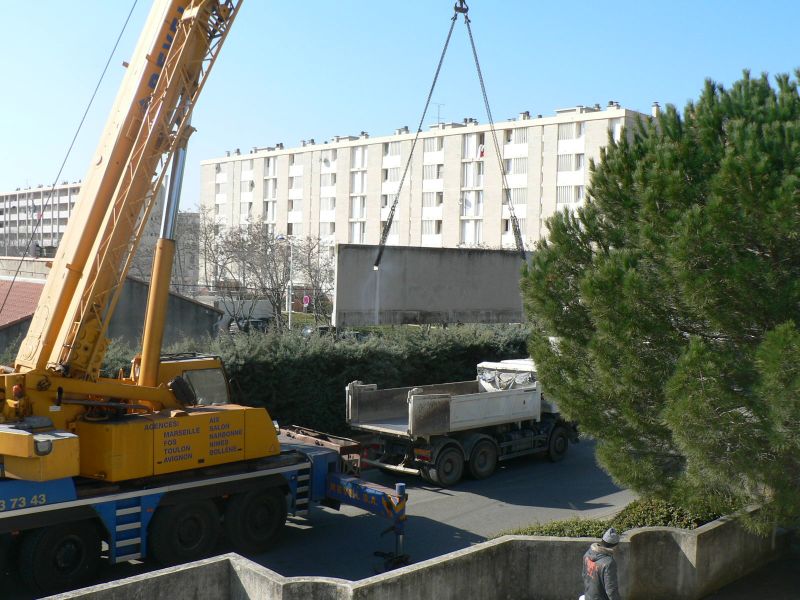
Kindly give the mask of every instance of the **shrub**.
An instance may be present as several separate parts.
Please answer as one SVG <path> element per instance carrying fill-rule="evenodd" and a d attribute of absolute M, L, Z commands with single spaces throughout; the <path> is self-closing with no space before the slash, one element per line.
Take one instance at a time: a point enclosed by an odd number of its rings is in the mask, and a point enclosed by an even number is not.
<path fill-rule="evenodd" d="M 607 528 L 613 527 L 621 532 L 640 527 L 657 526 L 693 529 L 718 518 L 728 511 L 711 510 L 707 507 L 696 507 L 692 509 L 679 507 L 657 498 L 641 498 L 633 501 L 615 516 L 608 520 L 575 518 L 543 524 L 536 524 L 500 534 L 529 535 L 565 537 L 592 537 L 599 538 Z"/>

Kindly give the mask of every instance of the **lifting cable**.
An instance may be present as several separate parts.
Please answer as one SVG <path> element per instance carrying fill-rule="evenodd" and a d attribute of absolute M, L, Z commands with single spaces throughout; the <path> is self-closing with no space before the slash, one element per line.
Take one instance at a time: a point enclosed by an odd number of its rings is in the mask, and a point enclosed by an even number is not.
<path fill-rule="evenodd" d="M 33 243 L 38 229 L 42 221 L 44 210 L 51 205 L 56 185 L 60 178 L 66 163 L 70 156 L 78 136 L 82 128 L 112 59 L 115 53 L 136 6 L 138 0 L 133 0 L 133 3 L 115 43 L 111 51 L 98 81 L 76 130 L 59 169 L 47 195 L 47 199 L 42 204 L 32 231 L 21 256 L 15 273 L 10 282 L 0 306 L 0 315 L 7 302 L 25 259 Z"/>
<path fill-rule="evenodd" d="M 465 0 L 458 0 L 454 7 L 454 13 L 447 36 L 426 101 L 404 170 L 387 219 L 382 231 L 378 252 L 373 269 L 378 270 L 392 224 L 394 216 L 399 199 L 423 125 L 450 41 L 455 24 L 459 14 L 463 14 L 469 37 L 487 115 L 502 179 L 502 189 L 505 200 L 504 204 L 508 206 L 517 250 L 521 255 L 522 259 L 526 261 L 526 254 L 520 231 L 519 224 L 512 205 L 504 166 L 482 73 L 468 15 L 468 7 Z"/>

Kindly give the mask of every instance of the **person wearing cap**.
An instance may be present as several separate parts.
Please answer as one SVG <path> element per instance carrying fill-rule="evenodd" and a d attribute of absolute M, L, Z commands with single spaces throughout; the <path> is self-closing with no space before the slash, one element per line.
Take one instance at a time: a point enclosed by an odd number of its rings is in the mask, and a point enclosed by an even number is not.
<path fill-rule="evenodd" d="M 603 534 L 601 541 L 592 544 L 583 557 L 582 575 L 584 584 L 584 594 L 581 598 L 585 600 L 621 600 L 618 583 L 616 564 L 613 555 L 614 549 L 619 542 L 619 536 L 616 530 L 612 527 Z"/>

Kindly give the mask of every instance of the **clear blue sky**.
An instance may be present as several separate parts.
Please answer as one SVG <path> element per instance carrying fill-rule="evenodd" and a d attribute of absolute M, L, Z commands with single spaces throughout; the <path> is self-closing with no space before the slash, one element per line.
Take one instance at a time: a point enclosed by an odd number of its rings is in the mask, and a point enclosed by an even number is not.
<path fill-rule="evenodd" d="M 246 0 L 195 111 L 182 205 L 186 210 L 198 204 L 199 161 L 224 155 L 226 150 L 283 143 L 293 147 L 309 137 L 321 141 L 366 130 L 373 136 L 387 135 L 403 125 L 416 128 L 453 12 L 453 0 Z M 670 2 L 617 1 L 470 0 L 470 15 L 494 118 L 502 121 L 525 110 L 550 116 L 556 108 L 615 100 L 625 107 L 648 112 L 653 101 L 680 107 L 698 96 L 706 77 L 729 86 L 746 67 L 755 73 L 792 73 L 800 64 L 797 31 L 800 3 L 796 0 L 674 0 Z M 2 88 L 0 95 L 0 191 L 53 182 L 76 127 L 133 0 L 41 0 L 34 2 L 0 0 L 5 27 L 0 40 Z M 440 104 L 441 120 L 486 119 L 465 26 L 458 21 L 433 101 Z M 123 74 L 122 61 L 129 58 L 150 7 L 148 0 L 138 0 L 130 23 L 61 179 L 76 181 L 83 178 Z M 433 105 L 426 124 L 435 122 L 437 107 Z"/>

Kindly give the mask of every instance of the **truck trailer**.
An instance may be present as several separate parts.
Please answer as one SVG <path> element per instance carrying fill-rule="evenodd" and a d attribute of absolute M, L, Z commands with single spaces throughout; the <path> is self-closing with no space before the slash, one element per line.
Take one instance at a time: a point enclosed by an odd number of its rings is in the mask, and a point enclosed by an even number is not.
<path fill-rule="evenodd" d="M 465 467 L 474 478 L 483 479 L 493 474 L 499 461 L 532 454 L 545 454 L 553 461 L 561 461 L 566 454 L 570 443 L 578 440 L 577 424 L 562 418 L 556 403 L 545 398 L 532 359 L 478 363 L 476 380 L 380 390 L 375 385 L 354 381 L 346 388 L 346 419 L 353 429 L 371 434 L 371 439 L 363 441 L 362 464 L 394 472 L 419 475 L 428 481 L 444 487 L 455 485 L 462 477 Z"/>

